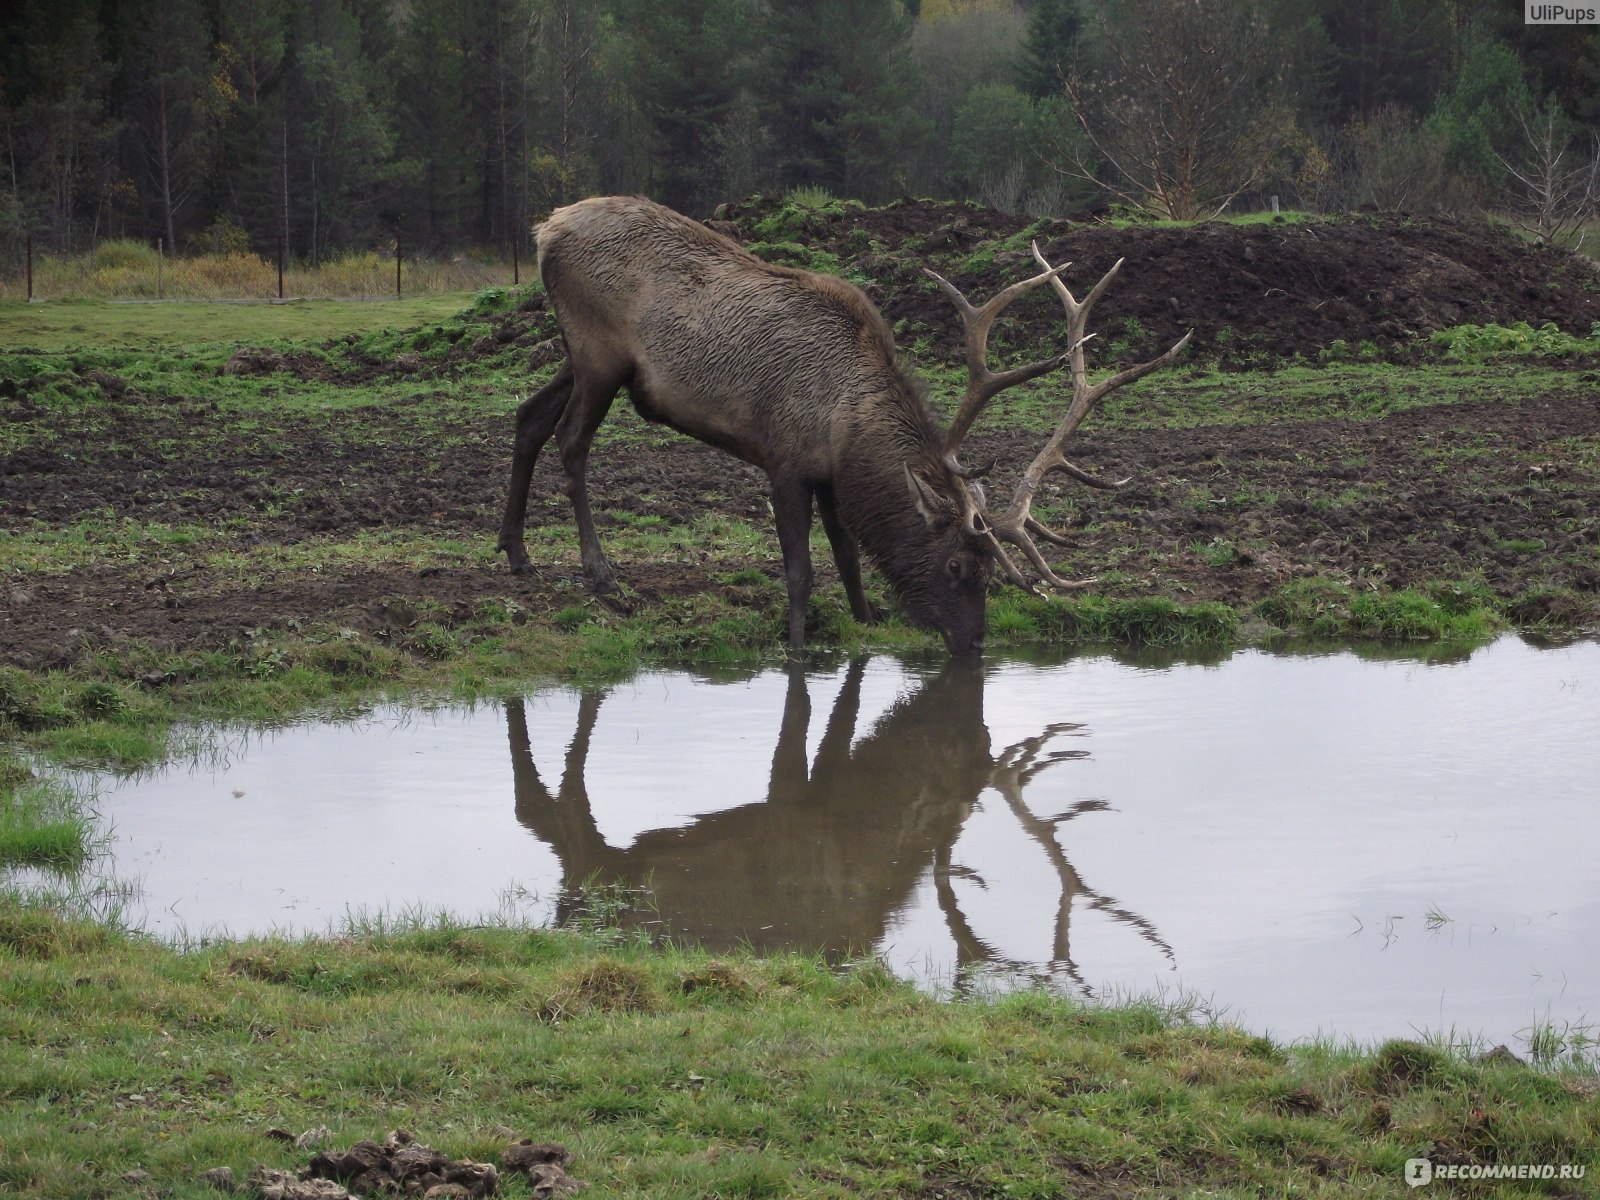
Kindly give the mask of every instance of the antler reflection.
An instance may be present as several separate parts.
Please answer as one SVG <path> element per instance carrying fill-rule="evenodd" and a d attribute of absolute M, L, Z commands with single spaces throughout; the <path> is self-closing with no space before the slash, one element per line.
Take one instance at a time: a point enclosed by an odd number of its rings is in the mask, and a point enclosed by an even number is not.
<path fill-rule="evenodd" d="M 1085 981 L 1070 951 L 1070 921 L 1074 899 L 1086 897 L 1092 910 L 1103 911 L 1133 928 L 1176 968 L 1175 953 L 1148 920 L 1087 885 L 1070 862 L 1056 835 L 1059 827 L 1085 813 L 1110 809 L 1105 799 L 1080 800 L 1065 811 L 1050 817 L 1039 817 L 1024 803 L 1023 791 L 1040 772 L 1055 764 L 1088 757 L 1088 750 L 1058 749 L 1042 754 L 1051 740 L 1062 735 L 1082 735 L 1082 723 L 1055 723 L 1040 734 L 1011 745 L 998 756 L 988 785 L 1000 793 L 1024 830 L 1040 845 L 1061 882 L 1053 935 L 1052 956 L 1045 966 L 1044 975 L 1066 977 L 1085 995 L 1094 995 L 1093 987 Z M 935 869 L 941 906 L 958 944 L 958 975 L 981 963 L 989 969 L 997 967 L 1023 974 L 1034 973 L 1027 965 L 1003 958 L 978 939 L 974 939 L 962 920 L 963 933 L 957 934 L 953 915 L 960 914 L 949 878 L 963 869 L 951 866 L 948 851 Z M 964 942 L 970 950 L 972 940 L 985 952 L 966 959 L 959 957 Z"/>

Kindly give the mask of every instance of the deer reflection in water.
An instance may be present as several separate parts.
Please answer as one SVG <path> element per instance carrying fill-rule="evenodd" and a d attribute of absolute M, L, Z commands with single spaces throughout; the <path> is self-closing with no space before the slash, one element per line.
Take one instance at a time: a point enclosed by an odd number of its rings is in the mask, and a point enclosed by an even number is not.
<path fill-rule="evenodd" d="M 1172 962 L 1172 952 L 1150 923 L 1084 883 L 1057 837 L 1063 823 L 1107 807 L 1103 800 L 1082 801 L 1055 817 L 1038 817 L 1024 804 L 1023 791 L 1040 772 L 1088 753 L 1056 744 L 1082 731 L 1082 725 L 1057 724 L 994 755 L 983 716 L 983 674 L 981 664 L 956 659 L 896 701 L 859 740 L 856 736 L 866 659 L 851 661 L 812 762 L 806 761 L 811 705 L 804 668 L 791 663 L 766 799 L 703 816 L 684 828 L 650 830 L 624 849 L 607 844 L 596 821 L 585 781 L 591 742 L 607 691 L 584 691 L 558 788 L 547 788 L 534 762 L 523 701 L 506 701 L 518 820 L 554 851 L 562 868 L 556 920 L 572 919 L 588 886 L 621 885 L 648 893 L 648 910 L 624 915 L 625 924 L 659 920 L 661 928 L 716 950 L 738 947 L 819 951 L 833 959 L 872 951 L 930 868 L 938 904 L 955 945 L 957 983 L 987 968 L 1064 978 L 1085 994 L 1092 993 L 1070 950 L 1070 920 L 1075 904 L 1098 910 L 1125 924 Z M 954 847 L 986 788 L 996 791 L 1046 857 L 1059 883 L 1050 961 L 1038 965 L 1008 959 L 975 932 L 961 909 L 955 880 L 983 881 L 953 861 Z"/>

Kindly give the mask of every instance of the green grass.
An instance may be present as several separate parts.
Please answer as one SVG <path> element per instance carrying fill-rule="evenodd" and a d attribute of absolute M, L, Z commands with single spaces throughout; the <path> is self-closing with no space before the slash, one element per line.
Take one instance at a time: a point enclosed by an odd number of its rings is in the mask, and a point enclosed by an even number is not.
<path fill-rule="evenodd" d="M 75 872 L 85 865 L 95 842 L 94 824 L 83 799 L 57 780 L 36 778 L 30 768 L 7 753 L 0 757 L 0 871 L 10 867 L 43 868 L 58 872 Z"/>
<path fill-rule="evenodd" d="M 1558 358 L 1600 354 L 1600 322 L 1596 322 L 1589 337 L 1581 338 L 1567 334 L 1551 321 L 1536 327 L 1523 320 L 1510 325 L 1462 325 L 1434 332 L 1430 339 L 1433 346 L 1441 348 L 1447 358 L 1458 361 L 1481 362 L 1502 358 Z"/>
<path fill-rule="evenodd" d="M 1213 363 L 1195 362 L 1155 374 L 1107 396 L 1084 427 L 1098 430 L 1181 429 L 1223 425 L 1272 425 L 1331 418 L 1374 420 L 1414 409 L 1489 401 L 1508 403 L 1545 395 L 1584 404 L 1594 386 L 1558 364 L 1531 360 L 1512 373 L 1486 374 L 1480 365 L 1460 363 L 1401 364 L 1373 362 L 1336 362 L 1325 365 L 1291 364 L 1246 371 L 1218 369 Z M 1048 376 L 1038 384 L 1009 393 L 984 416 L 982 432 L 1030 431 L 1049 427 L 1064 414 L 1071 388 L 1059 378 Z M 945 364 L 922 368 L 933 404 L 948 416 L 955 408 L 966 379 L 960 368 Z M 1090 363 L 1091 380 L 1110 371 Z"/>
<path fill-rule="evenodd" d="M 1575 401 L 1586 385 L 1568 372 L 1529 370 L 1506 376 L 1486 377 L 1481 370 L 1448 364 L 1413 366 L 1379 363 L 1346 363 L 1320 367 L 1293 365 L 1263 371 L 1223 372 L 1202 365 L 1190 371 L 1151 376 L 1132 389 L 1110 396 L 1095 420 L 1105 428 L 1182 428 L 1218 424 L 1269 424 L 1339 417 L 1372 420 L 1417 408 L 1494 400 L 1504 402 L 1551 393 L 1570 394 Z"/>
<path fill-rule="evenodd" d="M 1301 210 L 1284 210 L 1275 213 L 1269 210 L 1254 212 L 1224 212 L 1213 218 L 1182 220 L 1161 217 L 1124 206 L 1117 206 L 1111 217 L 1105 219 L 1105 223 L 1117 228 L 1143 227 L 1177 229 L 1194 227 L 1212 222 L 1245 226 L 1269 224 L 1292 224 L 1323 223 L 1340 218 Z"/>
<path fill-rule="evenodd" d="M 1010 589 L 991 601 L 988 616 L 988 631 L 999 645 L 1045 644 L 1060 647 L 1078 647 L 1109 644 L 1132 647 L 1223 648 L 1233 646 L 1241 617 L 1231 606 L 1207 602 L 1181 605 L 1162 597 L 1119 599 L 1100 596 L 1036 597 Z"/>
<path fill-rule="evenodd" d="M 1478 644 L 1504 626 L 1505 621 L 1494 598 L 1483 585 L 1474 581 L 1436 583 L 1423 590 L 1411 589 L 1382 593 L 1326 578 L 1312 577 L 1287 583 L 1255 606 L 1255 614 L 1287 633 L 1321 639 L 1356 637 L 1396 641 L 1429 640 L 1450 643 Z"/>
<path fill-rule="evenodd" d="M 485 598 L 474 615 L 447 623 L 417 604 L 393 613 L 390 626 L 365 632 L 331 624 L 257 633 L 224 650 L 154 650 L 137 646 L 99 654 L 68 671 L 36 673 L 0 668 L 0 735 L 58 762 L 136 769 L 165 759 L 171 729 L 187 722 L 236 720 L 275 723 L 312 709 L 353 710 L 395 693 L 474 698 L 521 686 L 529 677 L 588 684 L 622 678 L 648 665 L 686 662 L 758 665 L 781 657 L 787 602 L 782 583 L 759 572 L 739 571 L 725 589 L 662 600 L 624 615 L 575 590 L 571 602 L 546 614 L 529 614 L 505 599 Z M 1178 604 L 1161 597 L 1034 597 L 1009 589 L 992 598 L 988 612 L 988 641 L 994 649 L 1062 651 L 1103 645 L 1225 654 L 1246 635 L 1255 641 L 1276 636 L 1434 641 L 1475 645 L 1504 624 L 1483 588 L 1472 584 L 1437 585 L 1426 593 L 1377 594 L 1314 578 L 1285 587 L 1250 613 L 1217 603 Z M 843 597 L 830 589 L 813 599 L 808 627 L 813 642 L 838 652 L 938 653 L 937 638 L 896 620 L 868 628 L 851 619 Z"/>
<path fill-rule="evenodd" d="M 651 946 L 593 924 L 588 933 L 437 921 L 371 924 L 347 937 L 168 947 L 0 900 L 0 1185 L 11 1194 L 75 1200 L 119 1191 L 123 1172 L 142 1169 L 160 1195 L 205 1197 L 201 1171 L 227 1165 L 242 1179 L 258 1162 L 292 1170 L 311 1156 L 267 1135 L 326 1125 L 339 1147 L 401 1125 L 450 1155 L 491 1161 L 508 1140 L 499 1128 L 573 1149 L 572 1171 L 598 1197 L 1224 1194 L 1397 1195 L 1405 1159 L 1428 1152 L 1451 1161 L 1593 1163 L 1600 1143 L 1593 1074 L 1569 1068 L 1538 1071 L 1503 1060 L 1479 1062 L 1418 1042 L 1287 1047 L 1155 1002 L 1096 1008 L 1034 990 L 951 1004 L 917 993 L 871 961 L 835 970 L 809 958 L 719 957 Z M 1473 1195 L 1523 1194 L 1484 1183 Z"/>

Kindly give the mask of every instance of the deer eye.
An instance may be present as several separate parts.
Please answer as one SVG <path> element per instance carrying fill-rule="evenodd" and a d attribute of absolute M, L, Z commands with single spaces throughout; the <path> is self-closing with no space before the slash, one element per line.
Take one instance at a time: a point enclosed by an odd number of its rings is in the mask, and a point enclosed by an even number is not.
<path fill-rule="evenodd" d="M 962 581 L 966 574 L 966 567 L 964 561 L 958 557 L 952 557 L 945 563 L 945 572 L 948 578 L 954 583 Z"/>

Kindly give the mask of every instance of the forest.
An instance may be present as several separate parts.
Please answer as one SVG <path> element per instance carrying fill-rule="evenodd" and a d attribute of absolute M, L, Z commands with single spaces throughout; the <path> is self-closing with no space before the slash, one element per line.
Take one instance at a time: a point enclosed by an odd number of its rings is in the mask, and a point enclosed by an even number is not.
<path fill-rule="evenodd" d="M 86 253 L 109 239 L 133 239 L 172 253 L 274 253 L 313 265 L 340 251 L 403 244 L 421 255 L 527 253 L 530 227 L 555 205 L 595 192 L 643 193 L 702 218 L 724 201 L 803 188 L 877 204 L 903 195 L 970 200 L 1015 213 L 1063 215 L 1116 208 L 1179 220 L 1264 208 L 1507 215 L 1543 240 L 1573 240 L 1595 213 L 1600 127 L 1600 26 L 1527 26 L 1521 0 L 193 0 L 11 0 L 0 57 L 0 256 L 13 270 L 26 240 L 54 254 Z"/>

